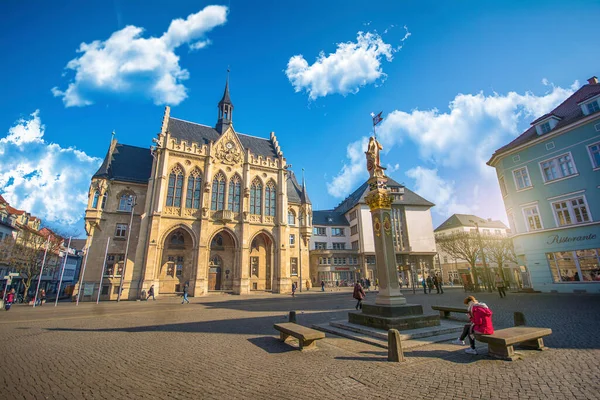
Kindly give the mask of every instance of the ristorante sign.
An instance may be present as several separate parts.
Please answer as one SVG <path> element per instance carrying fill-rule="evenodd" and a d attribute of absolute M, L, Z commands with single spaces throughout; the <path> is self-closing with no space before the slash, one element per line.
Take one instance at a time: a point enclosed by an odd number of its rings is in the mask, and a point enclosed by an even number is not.
<path fill-rule="evenodd" d="M 548 236 L 547 243 L 548 245 L 557 244 L 592 240 L 596 239 L 597 235 L 591 233 L 586 235 L 572 236 L 566 236 L 552 235 Z"/>

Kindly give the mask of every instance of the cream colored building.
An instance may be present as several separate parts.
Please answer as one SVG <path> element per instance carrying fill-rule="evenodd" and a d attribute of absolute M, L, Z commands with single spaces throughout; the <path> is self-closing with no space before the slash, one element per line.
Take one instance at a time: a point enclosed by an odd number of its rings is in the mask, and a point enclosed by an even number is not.
<path fill-rule="evenodd" d="M 320 285 L 321 280 L 327 283 L 368 278 L 374 283 L 376 278 L 376 264 L 374 234 L 370 210 L 364 199 L 369 190 L 367 181 L 332 210 L 315 211 L 313 219 L 313 235 L 310 240 L 311 258 L 311 277 L 314 285 Z M 399 277 L 404 282 L 411 279 L 411 270 L 416 281 L 422 271 L 428 271 L 434 267 L 434 258 L 436 250 L 431 213 L 433 204 L 392 179 L 388 178 L 387 185 L 394 200 L 392 204 L 392 229 Z"/>
<path fill-rule="evenodd" d="M 476 233 L 478 225 L 481 237 L 490 236 L 510 236 L 510 230 L 504 223 L 498 220 L 484 219 L 474 215 L 460 214 L 454 214 L 437 227 L 434 232 L 436 238 L 457 233 Z M 445 282 L 452 282 L 455 284 L 463 284 L 466 282 L 473 282 L 473 276 L 469 262 L 463 259 L 453 257 L 440 248 L 435 264 L 435 272 L 443 276 Z M 503 266 L 506 272 L 505 276 L 510 277 L 510 283 L 514 280 L 514 271 L 518 266 L 513 263 L 507 262 Z M 487 266 L 495 272 L 498 268 L 498 265 L 486 256 Z M 479 256 L 476 265 L 478 271 L 483 268 L 484 264 Z"/>
<path fill-rule="evenodd" d="M 274 133 L 265 139 L 235 132 L 232 121 L 233 108 L 227 83 L 223 97 L 219 103 L 218 121 L 215 128 L 171 117 L 170 108 L 166 107 L 160 132 L 150 150 L 122 144 L 113 139 L 103 164 L 92 179 L 85 219 L 89 253 L 84 279 L 86 299 L 95 299 L 99 288 L 103 299 L 116 299 L 123 275 L 123 299 L 135 299 L 152 286 L 156 295 L 180 293 L 188 282 L 191 295 L 197 296 L 212 291 L 230 291 L 238 295 L 255 291 L 290 292 L 293 283 L 308 275 L 309 267 L 308 241 L 312 231 L 312 209 L 304 185 L 300 185 L 288 165 Z M 131 198 L 136 204 L 131 213 Z"/>

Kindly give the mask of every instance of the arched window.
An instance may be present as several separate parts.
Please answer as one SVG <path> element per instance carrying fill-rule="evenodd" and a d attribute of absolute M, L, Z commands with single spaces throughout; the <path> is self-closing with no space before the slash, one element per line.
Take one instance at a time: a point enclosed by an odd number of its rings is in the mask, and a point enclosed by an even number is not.
<path fill-rule="evenodd" d="M 190 175 L 188 179 L 187 187 L 186 206 L 187 208 L 200 209 L 201 182 L 202 180 L 198 169 L 195 169 Z"/>
<path fill-rule="evenodd" d="M 119 202 L 118 211 L 125 211 L 130 212 L 132 208 L 133 204 L 133 196 L 128 194 L 125 194 L 120 197 Z"/>
<path fill-rule="evenodd" d="M 99 191 L 95 191 L 92 204 L 92 208 L 96 209 L 98 206 L 98 202 L 100 194 Z"/>
<path fill-rule="evenodd" d="M 288 212 L 288 224 L 291 225 L 295 225 L 295 215 L 294 211 L 290 209 Z"/>
<path fill-rule="evenodd" d="M 179 231 L 177 231 L 171 235 L 170 242 L 171 245 L 180 246 L 185 245 L 183 232 Z"/>
<path fill-rule="evenodd" d="M 169 176 L 167 198 L 167 206 L 181 207 L 182 189 L 184 177 L 182 168 L 178 164 L 172 170 Z"/>
<path fill-rule="evenodd" d="M 219 172 L 213 179 L 212 192 L 211 210 L 224 210 L 225 181 L 225 176 Z"/>
<path fill-rule="evenodd" d="M 258 178 L 255 178 L 251 185 L 250 196 L 250 214 L 262 215 L 262 184 Z"/>
<path fill-rule="evenodd" d="M 276 208 L 276 189 L 274 181 L 269 181 L 266 186 L 265 191 L 265 214 L 268 216 L 275 216 Z"/>
<path fill-rule="evenodd" d="M 108 195 L 109 194 L 105 192 L 102 198 L 101 209 L 104 209 L 105 207 Z"/>
<path fill-rule="evenodd" d="M 211 244 L 211 249 L 222 249 L 223 247 L 223 238 L 221 234 L 218 234 L 212 239 Z"/>
<path fill-rule="evenodd" d="M 229 185 L 228 202 L 228 209 L 235 212 L 240 212 L 240 204 L 241 184 L 241 180 L 238 175 L 234 175 L 234 177 L 230 181 Z"/>

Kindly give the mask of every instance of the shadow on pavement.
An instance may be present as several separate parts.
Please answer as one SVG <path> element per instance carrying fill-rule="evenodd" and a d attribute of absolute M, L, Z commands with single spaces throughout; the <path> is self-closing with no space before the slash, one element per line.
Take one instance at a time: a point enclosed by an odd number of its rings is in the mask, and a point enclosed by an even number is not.
<path fill-rule="evenodd" d="M 277 354 L 284 353 L 298 350 L 288 344 L 282 342 L 278 339 L 271 336 L 263 336 L 265 337 L 250 338 L 248 341 L 258 347 L 271 354 Z"/>

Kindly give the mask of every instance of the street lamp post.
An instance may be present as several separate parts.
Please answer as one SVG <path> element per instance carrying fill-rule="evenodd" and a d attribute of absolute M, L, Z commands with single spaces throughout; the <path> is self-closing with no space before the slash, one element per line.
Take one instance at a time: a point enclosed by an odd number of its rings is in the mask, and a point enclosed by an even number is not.
<path fill-rule="evenodd" d="M 483 265 L 485 273 L 486 286 L 487 286 L 489 292 L 492 292 L 492 289 L 490 281 L 490 273 L 486 260 L 480 233 L 478 222 L 476 222 L 472 220 L 469 221 L 473 223 L 474 223 L 476 227 L 476 231 L 477 235 L 478 243 L 480 250 L 482 258 Z"/>

